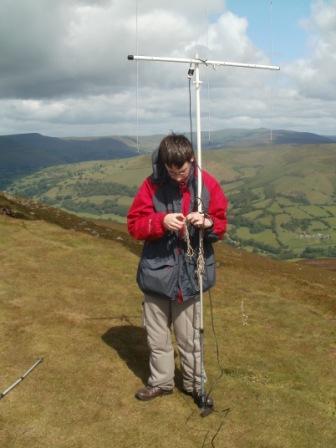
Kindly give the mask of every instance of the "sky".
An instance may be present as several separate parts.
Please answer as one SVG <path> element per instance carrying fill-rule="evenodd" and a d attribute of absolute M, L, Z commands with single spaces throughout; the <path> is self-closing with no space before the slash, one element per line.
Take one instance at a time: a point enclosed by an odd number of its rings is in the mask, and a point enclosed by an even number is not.
<path fill-rule="evenodd" d="M 0 134 L 37 132 L 53 136 L 141 135 L 171 132 L 189 132 L 189 97 L 187 73 L 188 67 L 182 64 L 127 61 L 127 54 L 169 57 L 194 57 L 197 51 L 202 59 L 278 65 L 282 68 L 276 72 L 227 67 L 223 68 L 201 67 L 201 110 L 203 131 L 231 128 L 255 128 L 288 129 L 336 136 L 336 0 L 169 0 L 0 0 Z M 192 89 L 192 107 L 194 112 L 194 93 Z"/>

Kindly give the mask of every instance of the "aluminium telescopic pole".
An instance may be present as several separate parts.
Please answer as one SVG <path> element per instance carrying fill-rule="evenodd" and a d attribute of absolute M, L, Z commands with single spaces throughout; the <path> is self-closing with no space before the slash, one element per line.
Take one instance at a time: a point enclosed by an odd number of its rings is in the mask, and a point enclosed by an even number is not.
<path fill-rule="evenodd" d="M 2 393 L 0 391 L 0 400 L 3 398 L 13 389 L 29 375 L 41 362 L 42 364 L 43 358 L 39 358 L 27 371 Z"/>
<path fill-rule="evenodd" d="M 202 190 L 202 151 L 201 128 L 201 119 L 200 96 L 201 81 L 199 75 L 199 63 L 195 63 L 195 78 L 194 85 L 195 83 L 196 106 L 196 120 L 197 164 L 197 186 L 198 208 L 198 213 L 203 213 Z M 197 270 L 198 278 L 198 282 L 200 294 L 200 321 L 199 330 L 200 346 L 201 390 L 200 398 L 201 400 L 201 407 L 204 408 L 206 404 L 205 387 L 204 351 L 204 323 L 203 300 L 203 274 L 199 265 Z M 199 228 L 199 254 L 203 254 L 203 229 Z M 198 59 L 197 54 L 195 59 Z"/>

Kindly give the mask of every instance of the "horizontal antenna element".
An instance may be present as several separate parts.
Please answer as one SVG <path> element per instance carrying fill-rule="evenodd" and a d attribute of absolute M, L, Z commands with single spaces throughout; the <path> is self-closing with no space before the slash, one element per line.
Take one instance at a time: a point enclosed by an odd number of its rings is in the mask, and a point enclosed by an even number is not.
<path fill-rule="evenodd" d="M 270 65 L 253 64 L 247 63 L 243 63 L 227 61 L 209 60 L 197 58 L 180 58 L 158 57 L 148 56 L 128 55 L 128 60 L 137 60 L 157 62 L 170 62 L 190 64 L 198 64 L 206 66 L 213 66 L 211 67 L 220 66 L 226 66 L 248 68 L 260 69 L 275 70 L 280 70 L 280 66 Z"/>

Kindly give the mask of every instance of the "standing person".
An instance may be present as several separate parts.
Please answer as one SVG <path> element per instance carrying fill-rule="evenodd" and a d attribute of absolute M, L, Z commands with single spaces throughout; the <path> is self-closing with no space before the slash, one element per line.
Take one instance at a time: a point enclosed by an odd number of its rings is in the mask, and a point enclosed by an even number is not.
<path fill-rule="evenodd" d="M 142 184 L 135 197 L 127 216 L 129 232 L 134 238 L 145 241 L 137 275 L 137 282 L 144 295 L 144 321 L 150 353 L 150 376 L 146 387 L 139 389 L 134 396 L 141 400 L 150 400 L 156 397 L 172 393 L 174 386 L 174 352 L 171 340 L 170 328 L 173 327 L 181 362 L 184 392 L 193 396 L 195 402 L 201 407 L 201 370 L 199 328 L 200 305 L 196 266 L 200 228 L 204 229 L 204 249 L 205 271 L 203 278 L 203 291 L 207 290 L 215 284 L 215 263 L 212 243 L 222 237 L 226 229 L 226 218 L 227 200 L 217 180 L 205 171 L 202 171 L 202 206 L 204 213 L 198 213 L 197 182 L 197 168 L 191 143 L 185 136 L 172 134 L 164 138 L 152 156 L 153 172 Z M 190 244 L 195 254 L 188 252 L 187 235 Z M 207 406 L 213 406 L 212 397 L 207 397 Z"/>

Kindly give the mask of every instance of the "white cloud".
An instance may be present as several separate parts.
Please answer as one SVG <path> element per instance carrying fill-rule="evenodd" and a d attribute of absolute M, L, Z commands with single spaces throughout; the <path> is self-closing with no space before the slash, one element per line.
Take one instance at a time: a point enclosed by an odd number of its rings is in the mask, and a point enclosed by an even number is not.
<path fill-rule="evenodd" d="M 335 76 L 336 70 L 336 0 L 328 1 L 317 0 L 312 6 L 311 16 L 304 24 L 310 35 L 310 57 L 305 59 L 300 59 L 290 66 L 286 68 L 286 72 L 296 83 L 298 91 L 303 95 L 307 97 L 324 99 L 325 101 L 336 100 L 336 80 Z"/>
<path fill-rule="evenodd" d="M 135 134 L 136 63 L 127 61 L 127 54 L 135 52 L 135 0 L 16 0 L 0 3 L 0 16 L 5 19 L 0 30 L 0 129 L 2 133 L 37 131 L 52 135 L 96 135 L 118 133 Z M 271 126 L 336 134 L 334 112 L 336 97 L 335 73 L 336 69 L 336 0 L 313 2 L 311 17 L 304 24 L 309 34 L 311 53 L 310 57 L 282 67 L 281 73 L 268 73 L 260 71 L 229 68 L 215 70 L 202 68 L 202 104 L 205 128 L 210 127 L 206 118 L 210 110 L 211 128 Z M 224 0 L 209 0 L 205 11 L 205 1 L 193 0 L 159 2 L 152 0 L 138 0 L 138 44 L 140 53 L 159 56 L 194 56 L 196 49 L 203 58 L 269 64 L 269 59 L 248 37 L 248 20 L 234 14 L 226 8 Z M 139 63 L 139 103 L 140 133 L 146 133 L 188 129 L 188 112 L 187 67 L 177 64 Z M 211 22 L 207 18 L 207 13 L 213 17 Z"/>

